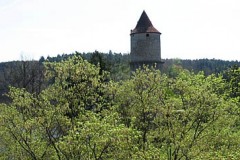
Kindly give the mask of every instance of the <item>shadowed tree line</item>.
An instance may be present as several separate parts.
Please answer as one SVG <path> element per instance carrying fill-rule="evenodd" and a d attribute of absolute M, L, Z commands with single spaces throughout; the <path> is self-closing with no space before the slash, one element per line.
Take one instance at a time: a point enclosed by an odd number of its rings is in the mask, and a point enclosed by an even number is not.
<path fill-rule="evenodd" d="M 92 53 L 81 53 L 77 52 L 70 54 L 65 54 L 59 55 L 55 57 L 46 57 L 48 58 L 41 57 L 38 62 L 33 60 L 31 61 L 26 60 L 9 62 L 0 63 L 0 102 L 7 102 L 8 98 L 2 95 L 8 92 L 10 86 L 22 88 L 26 88 L 29 92 L 38 94 L 41 90 L 47 86 L 52 81 L 44 82 L 44 71 L 43 62 L 60 62 L 74 56 L 80 56 L 84 59 L 93 64 L 100 67 L 100 75 L 104 71 L 108 71 L 110 74 L 110 78 L 115 81 L 125 80 L 130 78 L 130 68 L 129 64 L 130 60 L 130 54 L 114 53 L 110 50 L 109 53 L 103 53 L 96 51 Z M 204 75 L 219 74 L 224 74 L 224 79 L 229 80 L 228 75 L 223 73 L 230 68 L 234 66 L 240 66 L 240 62 L 236 61 L 226 61 L 214 59 L 185 60 L 177 59 L 163 59 L 164 62 L 161 72 L 173 77 L 177 75 L 178 71 L 182 69 L 186 69 L 195 73 L 202 71 L 204 72 Z"/>

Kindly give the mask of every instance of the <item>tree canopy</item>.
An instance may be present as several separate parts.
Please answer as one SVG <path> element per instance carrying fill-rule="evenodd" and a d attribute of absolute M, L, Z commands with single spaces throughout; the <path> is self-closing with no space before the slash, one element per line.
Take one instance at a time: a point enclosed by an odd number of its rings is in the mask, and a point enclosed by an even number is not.
<path fill-rule="evenodd" d="M 239 67 L 228 70 L 224 76 L 214 74 L 206 76 L 203 72 L 196 73 L 180 68 L 174 71 L 172 75 L 162 73 L 158 70 L 146 66 L 142 69 L 135 72 L 129 78 L 117 81 L 111 77 L 110 73 L 106 71 L 108 67 L 99 54 L 92 58 L 93 64 L 76 55 L 59 62 L 44 62 L 45 70 L 45 80 L 50 84 L 38 92 L 31 92 L 27 88 L 11 87 L 7 95 L 11 102 L 0 104 L 0 159 L 94 159 L 98 160 L 105 159 L 210 159 L 239 159 L 240 132 L 239 127 L 240 123 L 239 78 Z M 100 59 L 101 64 L 94 63 Z"/>

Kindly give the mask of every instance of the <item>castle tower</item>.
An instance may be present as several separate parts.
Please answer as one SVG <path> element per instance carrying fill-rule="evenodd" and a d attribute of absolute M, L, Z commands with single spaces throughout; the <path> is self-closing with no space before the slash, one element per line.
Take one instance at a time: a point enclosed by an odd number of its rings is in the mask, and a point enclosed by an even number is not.
<path fill-rule="evenodd" d="M 143 11 L 141 16 L 135 28 L 136 29 L 131 30 L 131 35 L 130 33 L 131 39 L 131 51 L 130 55 L 131 59 L 130 63 L 131 71 L 135 71 L 137 68 L 142 67 L 145 63 L 145 65 L 152 66 L 156 65 L 157 68 L 160 69 L 163 62 L 161 60 L 161 52 L 160 37 L 161 33 L 153 26 L 145 11 Z"/>

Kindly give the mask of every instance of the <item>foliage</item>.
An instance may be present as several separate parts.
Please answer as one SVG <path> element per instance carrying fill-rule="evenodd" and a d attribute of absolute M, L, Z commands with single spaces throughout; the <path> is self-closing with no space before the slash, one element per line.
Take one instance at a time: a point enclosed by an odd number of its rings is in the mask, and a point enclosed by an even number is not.
<path fill-rule="evenodd" d="M 206 77 L 202 73 L 196 74 L 184 70 L 178 73 L 177 77 L 172 79 L 160 74 L 159 71 L 153 71 L 147 68 L 144 70 L 138 70 L 131 80 L 126 81 L 120 86 L 116 96 L 119 104 L 119 111 L 122 116 L 122 120 L 125 125 L 135 128 L 141 131 L 142 137 L 142 146 L 143 148 L 150 143 L 161 149 L 161 155 L 169 159 L 190 159 L 202 156 L 207 152 L 213 152 L 218 150 L 219 144 L 218 140 L 214 138 L 213 142 L 213 137 L 223 136 L 222 139 L 227 138 L 222 135 L 231 130 L 225 130 L 230 125 L 234 123 L 231 119 L 235 116 L 228 113 L 227 110 L 231 107 L 237 106 L 225 100 L 220 88 L 224 88 L 224 82 L 220 77 L 216 77 L 213 75 Z M 226 118 L 228 121 L 226 124 Z M 213 143 L 209 145 L 211 141 Z M 221 154 L 219 150 L 218 154 Z"/>
<path fill-rule="evenodd" d="M 233 66 L 224 72 L 225 79 L 226 79 L 229 85 L 229 90 L 230 94 L 229 92 L 230 97 L 237 98 L 238 98 L 239 102 L 240 100 L 240 67 L 239 67 L 236 65 Z"/>
<path fill-rule="evenodd" d="M 162 74 L 159 70 L 146 67 L 133 73 L 129 79 L 112 81 L 108 72 L 103 70 L 104 59 L 100 53 L 96 53 L 94 60 L 95 65 L 88 62 L 80 56 L 75 56 L 59 62 L 45 62 L 45 78 L 50 84 L 38 93 L 30 92 L 25 88 L 11 87 L 7 95 L 12 101 L 7 104 L 0 104 L 0 159 L 114 159 L 240 159 L 239 149 L 240 137 L 239 127 L 240 123 L 238 93 L 233 96 L 232 87 L 236 87 L 236 72 L 229 72 L 227 80 L 215 75 L 205 76 L 203 72 L 194 73 L 177 66 L 171 71 L 171 75 Z M 98 64 L 99 59 L 102 64 Z"/>
<path fill-rule="evenodd" d="M 0 71 L 1 76 L 0 77 L 0 94 L 2 94 L 7 93 L 9 89 L 8 86 L 12 86 L 20 88 L 24 88 L 28 91 L 32 93 L 40 93 L 40 92 L 46 85 L 44 81 L 44 69 L 43 64 L 37 61 L 29 61 L 23 60 L 21 61 L 20 61 L 5 63 L 4 67 Z M 8 100 L 5 96 L 1 97 L 0 95 L 0 102 L 7 102 Z"/>
<path fill-rule="evenodd" d="M 8 86 L 12 86 L 20 88 L 26 88 L 28 92 L 34 93 L 32 92 L 38 93 L 48 85 L 44 80 L 44 71 L 43 62 L 59 62 L 64 61 L 71 57 L 76 56 L 80 56 L 85 60 L 95 65 L 100 67 L 100 71 L 108 71 L 112 80 L 117 81 L 126 80 L 130 78 L 130 64 L 129 66 L 130 59 L 130 55 L 126 53 L 115 53 L 110 50 L 108 53 L 102 53 L 98 51 L 91 52 L 85 53 L 81 53 L 76 51 L 75 53 L 58 55 L 55 57 L 46 57 L 48 58 L 41 57 L 38 61 L 30 60 L 26 60 L 0 63 L 0 102 L 9 103 L 9 99 L 3 95 L 9 91 Z M 171 77 L 177 75 L 179 69 L 186 69 L 195 73 L 198 73 L 199 71 L 203 71 L 205 76 L 213 74 L 222 74 L 231 67 L 235 65 L 239 67 L 240 63 L 239 61 L 227 61 L 215 59 L 199 59 L 195 60 L 173 59 L 161 59 L 164 63 L 161 69 L 161 72 L 166 74 Z"/>

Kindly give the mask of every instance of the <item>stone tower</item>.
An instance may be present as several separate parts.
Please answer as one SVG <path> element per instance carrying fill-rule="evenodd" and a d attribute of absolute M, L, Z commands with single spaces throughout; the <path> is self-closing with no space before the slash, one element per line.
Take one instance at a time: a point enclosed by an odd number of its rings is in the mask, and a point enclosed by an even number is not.
<path fill-rule="evenodd" d="M 131 35 L 130 33 L 131 39 L 131 51 L 130 55 L 131 59 L 130 63 L 131 71 L 135 71 L 138 68 L 143 66 L 144 64 L 150 66 L 155 66 L 156 64 L 157 69 L 160 69 L 163 62 L 161 60 L 161 52 L 160 37 L 161 33 L 153 26 L 145 11 L 143 11 L 141 16 L 135 28 L 136 29 L 131 30 Z"/>

